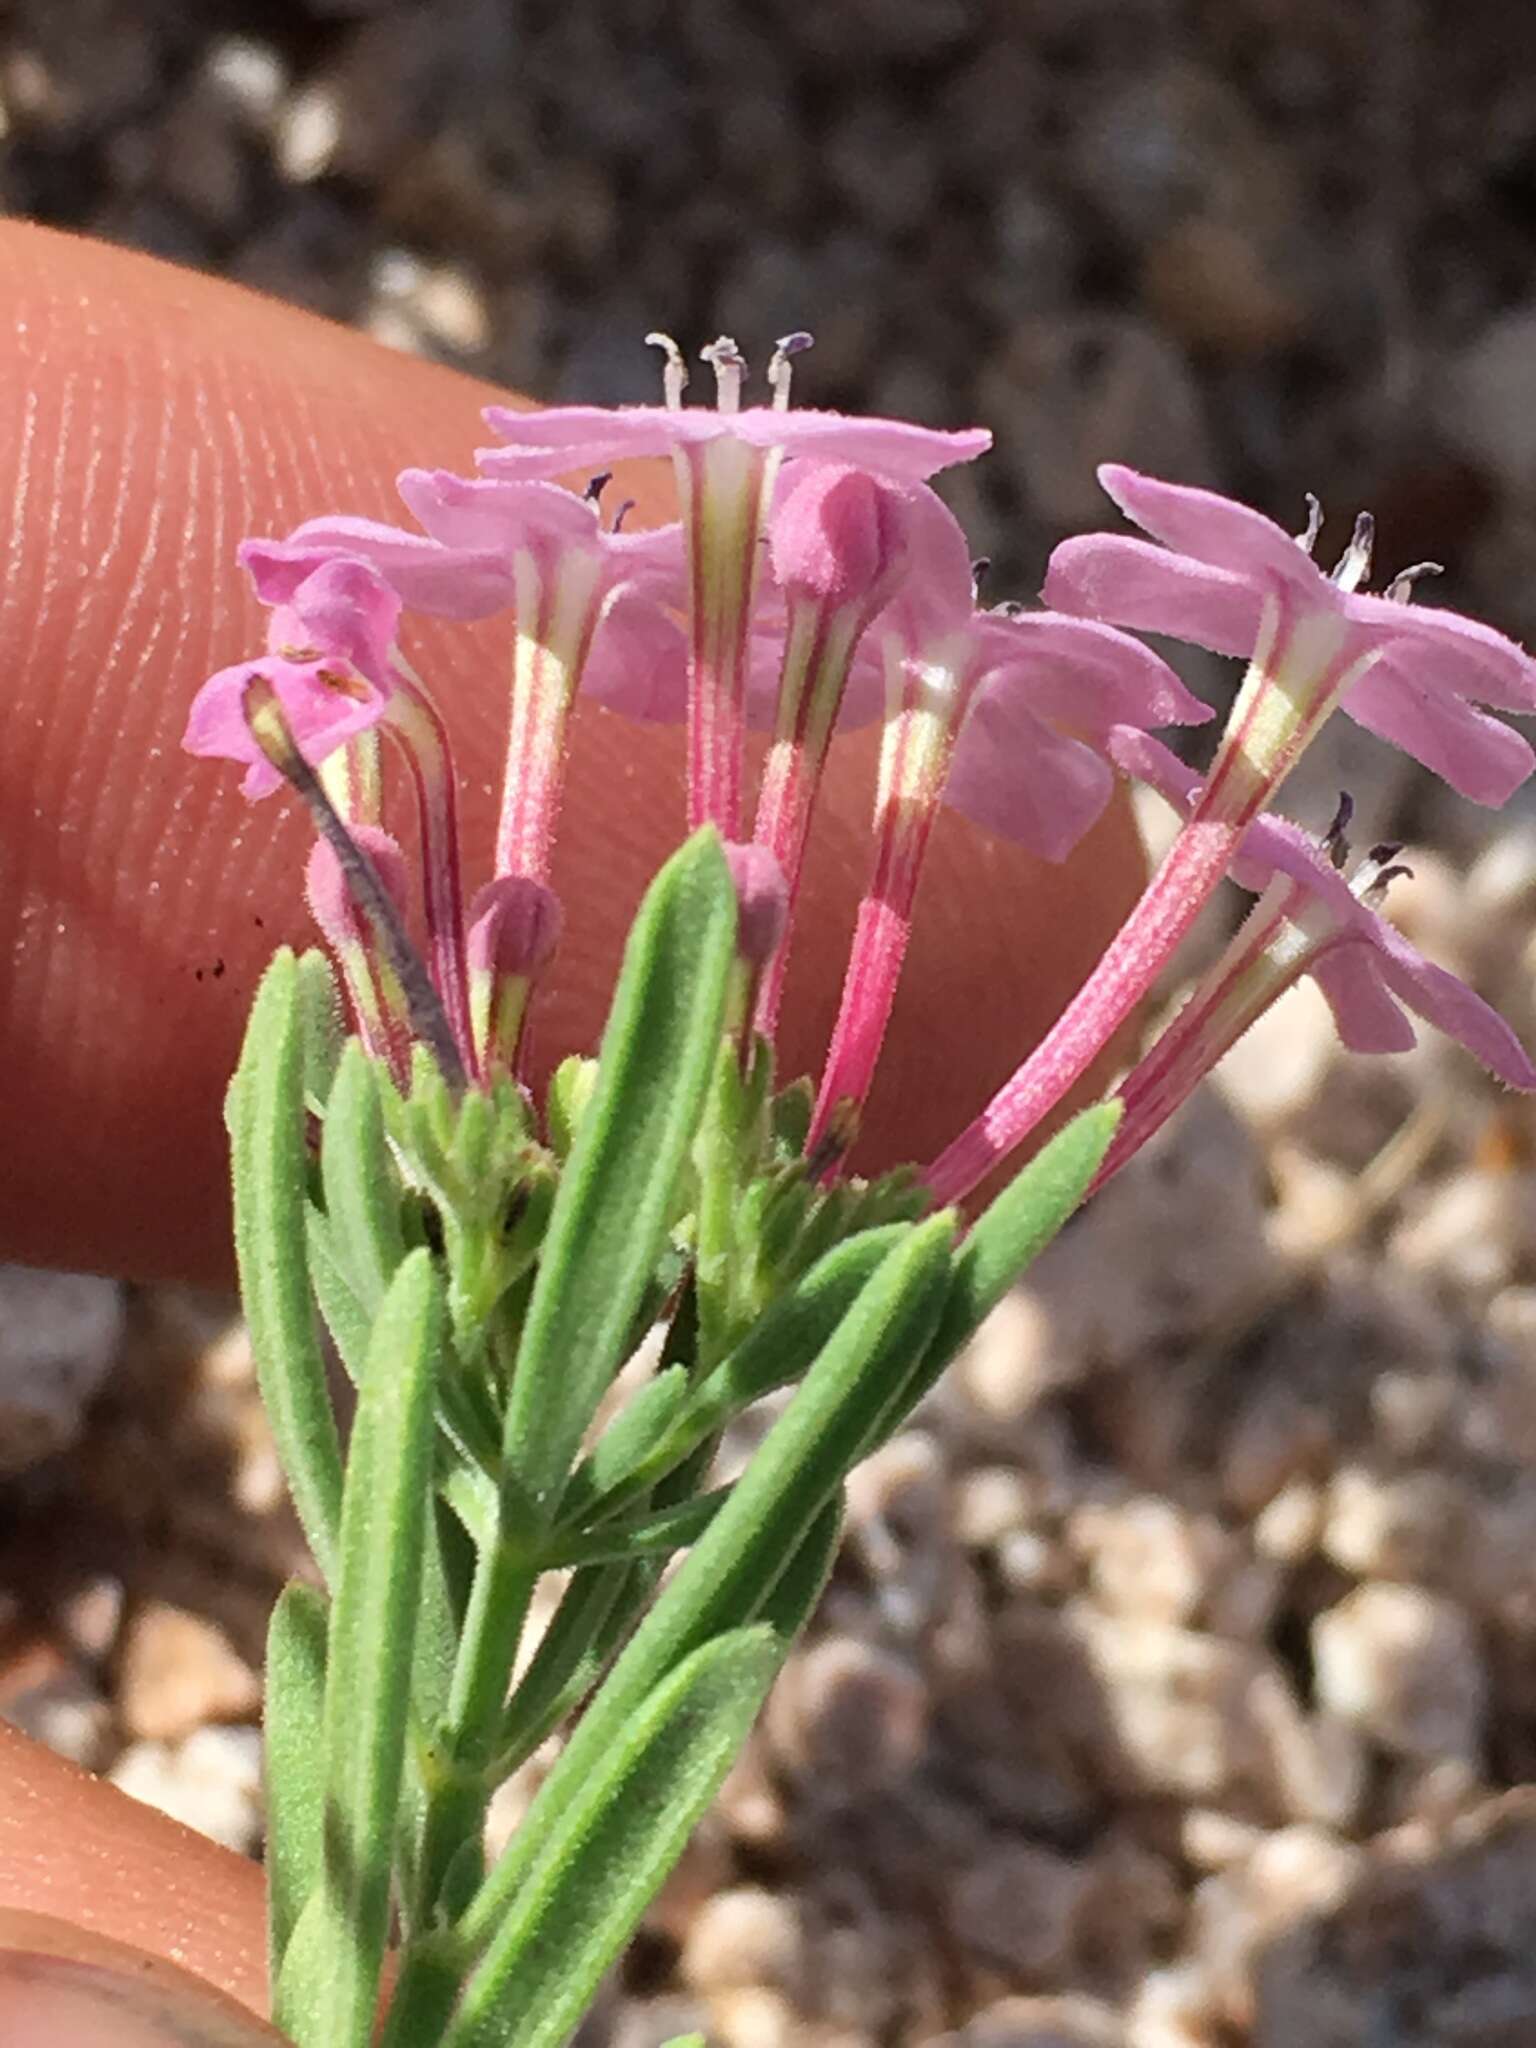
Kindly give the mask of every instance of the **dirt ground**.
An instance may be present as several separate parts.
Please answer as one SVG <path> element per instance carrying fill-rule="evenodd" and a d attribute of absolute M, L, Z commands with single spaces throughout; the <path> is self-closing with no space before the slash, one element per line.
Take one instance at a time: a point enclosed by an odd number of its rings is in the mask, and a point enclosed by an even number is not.
<path fill-rule="evenodd" d="M 848 1549 L 815 1630 L 593 2025 L 591 2037 L 640 2048 L 696 2024 L 728 2048 L 962 2040 L 970 2048 L 1512 2048 L 1536 2032 L 1536 1114 L 1438 1041 L 1396 1060 L 1346 1060 L 1319 1005 L 1296 993 L 1233 1056 L 1216 1087 L 1055 1246 L 910 1430 L 858 1480 Z M 146 0 L 13 0 L 0 16 L 0 206 L 236 276 L 406 346 L 555 397 L 630 401 L 653 393 L 645 330 L 817 335 L 802 387 L 813 401 L 993 427 L 999 448 L 954 494 L 1001 595 L 1032 592 L 1052 541 L 1105 519 L 1092 468 L 1105 458 L 1232 490 L 1299 527 L 1314 489 L 1342 546 L 1357 506 L 1375 510 L 1383 569 L 1433 556 L 1448 570 L 1435 598 L 1536 635 L 1536 78 L 1517 1 L 833 0 L 809 10 L 778 0 L 315 0 L 281 7 Z M 0 1711 L 248 1852 L 260 1848 L 258 1669 L 266 1606 L 299 1552 L 227 1305 L 96 1286 L 36 1299 L 14 1279 L 0 1306 L 68 1388 L 0 1480 Z M 1472 979 L 1536 1045 L 1536 816 L 1529 793 L 1493 820 L 1351 732 L 1327 736 L 1289 802 L 1313 826 L 1350 787 L 1360 838 L 1409 841 L 1392 912 L 1424 951 Z M 1189 673 L 1212 696 L 1229 680 L 1197 657 Z"/>

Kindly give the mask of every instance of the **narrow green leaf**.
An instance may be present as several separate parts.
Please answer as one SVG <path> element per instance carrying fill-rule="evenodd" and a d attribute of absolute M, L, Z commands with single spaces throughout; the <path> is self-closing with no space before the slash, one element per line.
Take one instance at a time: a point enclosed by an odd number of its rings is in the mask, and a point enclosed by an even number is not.
<path fill-rule="evenodd" d="M 326 1664 L 327 1606 L 321 1594 L 300 1582 L 291 1582 L 280 1595 L 269 1623 L 265 1677 L 264 1744 L 267 1821 L 266 1865 L 268 1886 L 269 1982 L 276 1983 L 280 1964 L 304 1902 L 318 1890 L 321 1881 L 324 1802 L 323 1709 Z"/>
<path fill-rule="evenodd" d="M 702 1645 L 645 1698 L 572 1803 L 471 1978 L 441 2048 L 559 2048 L 586 2010 L 602 1974 L 625 1943 L 713 1798 L 751 1727 L 781 1659 L 781 1645 L 770 1630 L 745 1628 Z"/>
<path fill-rule="evenodd" d="M 307 1203 L 305 1221 L 310 1283 L 322 1317 L 348 1378 L 356 1386 L 363 1375 L 371 1323 L 342 1268 L 332 1230 L 326 1215 L 312 1203 Z"/>
<path fill-rule="evenodd" d="M 322 1906 L 301 1916 L 278 1983 L 278 2020 L 303 2043 L 325 2043 L 327 2048 L 368 2048 L 390 1915 L 390 1882 L 412 1682 L 432 1468 L 434 1377 L 448 1328 L 442 1285 L 428 1252 L 416 1251 L 400 1266 L 381 1307 L 370 1343 L 348 1462 L 324 1712 L 325 1807 Z"/>
<path fill-rule="evenodd" d="M 664 1436 L 688 1398 L 688 1370 L 680 1364 L 667 1367 L 639 1389 L 599 1437 L 590 1455 L 574 1476 L 562 1501 L 562 1508 L 576 1505 L 573 1496 L 591 1501 L 601 1499 L 628 1476 Z"/>
<path fill-rule="evenodd" d="M 1113 1101 L 1083 1111 L 1050 1140 L 993 1201 L 969 1231 L 954 1262 L 954 1275 L 938 1328 L 917 1371 L 909 1379 L 868 1449 L 894 1432 L 942 1376 L 959 1350 L 1081 1204 L 1119 1125 L 1122 1107 Z"/>
<path fill-rule="evenodd" d="M 631 931 L 602 1046 L 595 1090 L 580 1123 L 550 1219 L 517 1360 L 504 1441 L 530 1496 L 551 1505 L 604 1389 L 613 1376 L 664 1239 L 678 1177 L 696 1126 L 720 1037 L 734 935 L 735 898 L 718 837 L 708 830 L 696 835 L 664 866 L 650 888 Z"/>
<path fill-rule="evenodd" d="M 236 1243 L 243 1306 L 248 1320 L 263 1401 L 301 1522 L 326 1581 L 333 1582 L 341 1495 L 341 1457 L 311 1302 L 305 1227 L 307 1172 L 303 1010 L 299 961 L 286 949 L 275 955 L 258 991 L 225 1110 L 231 1137 Z"/>
<path fill-rule="evenodd" d="M 784 1571 L 758 1610 L 758 1619 L 772 1628 L 786 1652 L 816 1609 L 831 1574 L 841 1541 L 845 1504 L 843 1488 L 839 1488 L 804 1535 Z"/>
<path fill-rule="evenodd" d="M 736 1349 L 697 1384 L 667 1424 L 624 1470 L 615 1462 L 607 1485 L 598 1488 L 595 1458 L 577 1472 L 562 1500 L 561 1527 L 583 1530 L 595 1511 L 607 1515 L 645 1493 L 668 1471 L 739 1412 L 778 1388 L 794 1382 L 807 1370 L 881 1262 L 908 1231 L 908 1225 L 891 1225 L 869 1230 L 830 1251 L 758 1320 Z"/>
<path fill-rule="evenodd" d="M 386 1139 L 384 1115 L 373 1064 L 357 1039 L 349 1039 L 343 1050 L 326 1106 L 321 1154 L 322 1186 L 333 1251 L 358 1303 L 369 1317 L 376 1311 L 405 1252 L 394 1161 Z"/>
<path fill-rule="evenodd" d="M 327 955 L 318 948 L 310 948 L 297 958 L 297 990 L 304 1057 L 304 1086 L 307 1102 L 318 1111 L 323 1108 L 329 1095 L 342 1046 L 345 1009 L 332 965 Z"/>
<path fill-rule="evenodd" d="M 641 1571 L 627 1562 L 578 1570 L 563 1594 L 560 1603 L 508 1705 L 500 1739 L 499 1771 L 509 1776 L 590 1690 L 654 1580 L 654 1573 Z"/>
<path fill-rule="evenodd" d="M 891 1393 L 926 1349 L 942 1308 L 950 1276 L 954 1220 L 947 1211 L 907 1230 L 858 1295 L 794 1396 L 621 1655 L 462 1924 L 472 1948 L 486 1940 L 513 1898 L 542 1844 L 654 1687 L 701 1644 L 756 1617 L 794 1557 L 805 1533 L 833 1495 Z"/>
<path fill-rule="evenodd" d="M 663 1557 L 698 1540 L 728 1496 L 729 1489 L 721 1488 L 696 1498 L 680 1502 L 631 1519 L 600 1523 L 587 1532 L 564 1537 L 556 1534 L 549 1549 L 540 1555 L 540 1569 L 551 1570 L 580 1565 L 627 1561 L 652 1556 Z"/>

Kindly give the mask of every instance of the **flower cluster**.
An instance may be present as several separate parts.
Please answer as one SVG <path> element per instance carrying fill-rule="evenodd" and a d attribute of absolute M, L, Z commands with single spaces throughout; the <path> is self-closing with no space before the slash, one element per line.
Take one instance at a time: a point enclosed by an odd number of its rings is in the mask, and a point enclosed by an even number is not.
<path fill-rule="evenodd" d="M 1502 804 L 1534 765 L 1526 740 L 1490 712 L 1536 710 L 1536 661 L 1491 628 L 1410 602 L 1422 564 L 1370 595 L 1371 524 L 1363 517 L 1331 575 L 1317 567 L 1318 509 L 1299 538 L 1226 498 L 1106 466 L 1103 487 L 1147 536 L 1080 536 L 1057 547 L 1036 606 L 980 602 L 980 568 L 931 479 L 984 453 L 991 436 L 790 407 L 791 364 L 809 338 L 793 334 L 771 356 L 766 404 L 743 405 L 744 360 L 728 338 L 703 351 L 717 381 L 714 406 L 685 405 L 683 355 L 663 336 L 665 404 L 487 412 L 497 444 L 479 452 L 475 477 L 409 469 L 398 485 L 414 527 L 329 515 L 240 551 L 270 618 L 266 652 L 212 676 L 191 707 L 187 749 L 241 762 L 252 799 L 288 781 L 311 802 L 322 836 L 309 879 L 312 905 L 343 970 L 365 1046 L 405 1078 L 412 1044 L 425 1038 L 463 1087 L 520 1077 L 528 1006 L 563 928 L 550 880 L 572 700 L 582 690 L 630 717 L 687 723 L 687 822 L 719 829 L 744 898 L 742 1027 L 774 1036 L 809 830 L 828 748 L 839 725 L 882 724 L 867 881 L 806 1145 L 824 1173 L 838 1173 L 877 1068 L 935 818 L 946 804 L 1054 862 L 1072 853 L 1125 773 L 1161 788 L 1186 814 L 1179 838 L 1097 969 L 1041 1045 L 924 1174 L 936 1201 L 962 1198 L 1031 1134 L 1115 1036 L 1227 873 L 1261 899 L 1219 968 L 1123 1087 L 1128 1112 L 1112 1167 L 1165 1118 L 1253 1017 L 1304 971 L 1319 980 L 1349 1045 L 1384 1052 L 1413 1042 L 1403 1005 L 1459 1038 L 1510 1086 L 1536 1086 L 1536 1073 L 1506 1027 L 1469 991 L 1412 951 L 1378 911 L 1392 856 L 1378 853 L 1351 885 L 1339 871 L 1340 838 L 1319 842 L 1265 812 L 1285 777 L 1335 707 L 1406 751 L 1479 803 Z M 510 650 L 506 764 L 490 871 L 471 895 L 462 879 L 450 718 L 405 652 L 413 613 L 464 621 L 506 614 Z M 1166 633 L 1247 662 L 1247 673 L 1207 773 L 1198 776 L 1151 733 L 1213 715 L 1136 633 Z M 426 956 L 409 937 L 404 859 L 386 827 L 379 759 L 383 739 L 402 750 L 419 804 Z M 617 461 L 670 455 L 680 517 L 655 531 L 630 531 L 606 486 Z M 749 728 L 768 734 L 752 816 L 746 809 Z"/>

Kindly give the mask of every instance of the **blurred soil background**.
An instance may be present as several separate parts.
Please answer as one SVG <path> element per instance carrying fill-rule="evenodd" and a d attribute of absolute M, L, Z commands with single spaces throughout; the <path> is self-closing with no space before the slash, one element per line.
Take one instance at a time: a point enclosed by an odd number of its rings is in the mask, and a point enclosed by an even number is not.
<path fill-rule="evenodd" d="M 1395 1061 L 1345 1061 L 1320 1004 L 1298 992 L 1230 1060 L 1217 1086 L 1056 1246 L 911 1429 L 858 1480 L 849 1546 L 814 1633 L 594 2023 L 590 2037 L 640 2048 L 697 2024 L 727 2048 L 951 2042 L 988 2048 L 1518 2048 L 1536 2034 L 1536 1118 L 1436 1042 Z M 658 382 L 645 330 L 735 334 L 755 360 L 788 328 L 814 330 L 803 398 L 995 429 L 999 447 L 954 492 L 1000 595 L 1032 593 L 1054 539 L 1107 520 L 1092 468 L 1106 457 L 1234 491 L 1298 528 L 1315 489 L 1336 551 L 1361 504 L 1377 513 L 1382 569 L 1436 557 L 1447 600 L 1527 637 L 1536 631 L 1536 83 L 1524 0 L 822 0 L 294 0 L 14 0 L 0 9 L 0 206 L 238 278 L 408 347 L 558 399 L 647 400 Z M 0 1712 L 247 1852 L 260 1850 L 258 1663 L 266 1607 L 299 1551 L 227 1304 L 9 1273 L 0 1300 Z M 1339 720 L 1288 805 L 1316 827 L 1350 787 L 1361 838 L 1410 842 L 1393 912 L 1426 952 L 1474 980 L 1536 1045 L 1536 816 L 1528 792 L 1496 819 L 1446 796 Z M 1215 697 L 1231 679 L 1196 658 L 1192 678 Z"/>

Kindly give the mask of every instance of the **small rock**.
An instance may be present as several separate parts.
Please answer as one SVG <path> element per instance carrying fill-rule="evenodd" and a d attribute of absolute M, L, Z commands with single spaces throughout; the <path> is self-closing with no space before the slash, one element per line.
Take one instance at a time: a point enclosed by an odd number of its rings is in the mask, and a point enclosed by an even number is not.
<path fill-rule="evenodd" d="M 120 1679 L 120 1709 L 126 1731 L 133 1739 L 171 1743 L 209 1722 L 233 1721 L 255 1716 L 261 1701 L 260 1678 L 236 1651 L 221 1629 L 198 1616 L 158 1602 L 140 1608 L 129 1622 L 124 1639 Z"/>
<path fill-rule="evenodd" d="M 1432 1274 L 1473 1292 L 1496 1289 L 1516 1278 L 1536 1240 L 1536 1177 L 1528 1172 L 1489 1172 L 1467 1169 L 1435 1182 L 1414 1199 L 1405 1218 L 1389 1239 L 1388 1256 L 1411 1271 Z"/>
<path fill-rule="evenodd" d="M 39 1271 L 17 1266 L 0 1266 L 0 1477 L 18 1473 L 66 1447 L 78 1433 L 86 1407 L 118 1355 L 127 1325 L 122 1295 L 117 1283 L 89 1276 Z"/>
<path fill-rule="evenodd" d="M 956 1872 L 945 1887 L 947 1917 L 954 1939 L 977 1961 L 1029 1981 L 1057 1977 L 1066 1966 L 1074 1935 L 1074 1923 L 1092 1882 L 1086 1865 L 1035 1845 L 1000 1842 L 987 1848 L 975 1863 Z"/>
<path fill-rule="evenodd" d="M 0 1662 L 0 1717 L 51 1749 L 90 1770 L 99 1770 L 111 1759 L 116 1722 L 111 1707 L 96 1688 L 51 1642 L 38 1640 Z"/>
<path fill-rule="evenodd" d="M 838 1799 L 857 1799 L 907 1773 L 927 1737 L 930 1697 L 925 1680 L 913 1664 L 851 1637 L 831 1635 L 793 1657 L 770 1698 L 763 1722 L 767 1738 L 778 1757 L 815 1787 Z"/>
<path fill-rule="evenodd" d="M 1143 1495 L 1115 1505 L 1089 1504 L 1077 1510 L 1068 1520 L 1067 1537 L 1073 1549 L 1087 1560 L 1090 1584 L 1100 1603 L 1110 1611 L 1136 1614 L 1152 1620 L 1186 1623 L 1208 1597 L 1231 1552 L 1231 1541 L 1212 1517 L 1187 1515 L 1165 1499 Z"/>
<path fill-rule="evenodd" d="M 755 1887 L 722 1890 L 701 1904 L 683 1943 L 679 1966 L 685 1984 L 704 1995 L 751 1987 L 768 1987 L 794 2000 L 805 1984 L 805 1946 L 799 1914 L 793 1900 Z"/>
<path fill-rule="evenodd" d="M 1126 2038 L 1119 2019 L 1112 2008 L 1086 1996 L 1007 1997 L 975 2014 L 959 2032 L 933 2042 L 930 2048 L 1124 2048 Z"/>
<path fill-rule="evenodd" d="M 1536 304 L 1528 302 L 1498 315 L 1459 353 L 1441 384 L 1443 424 L 1456 444 L 1492 472 L 1517 496 L 1536 496 Z"/>
<path fill-rule="evenodd" d="M 1281 1131 L 1312 1103 L 1327 1073 L 1342 1054 L 1333 1016 L 1319 988 L 1306 976 L 1251 1027 L 1225 1057 L 1214 1075 L 1217 1089 L 1249 1123 L 1264 1131 Z"/>
<path fill-rule="evenodd" d="M 1476 1757 L 1481 1747 L 1488 1692 L 1486 1667 L 1476 1630 L 1460 1607 L 1417 1586 L 1382 1582 L 1362 1586 L 1316 1619 L 1311 1632 L 1317 1695 L 1321 1704 L 1360 1727 L 1387 1748 L 1420 1758 Z"/>
<path fill-rule="evenodd" d="M 1412 2041 L 1414 2048 L 1517 2048 L 1536 2037 L 1536 1952 L 1530 1933 L 1536 1922 L 1536 1794 L 1528 1786 L 1502 1796 L 1446 1829 L 1405 1831 L 1356 1857 L 1351 1881 L 1334 1895 L 1298 1901 L 1254 1956 L 1251 2010 L 1253 2048 L 1357 2048 L 1357 2043 Z"/>
<path fill-rule="evenodd" d="M 1314 1550 L 1321 1536 L 1324 1516 L 1324 1497 L 1316 1484 L 1303 1478 L 1292 1479 L 1264 1506 L 1253 1523 L 1252 1534 L 1255 1547 L 1262 1556 L 1282 1564 L 1298 1564 Z"/>
<path fill-rule="evenodd" d="M 1321 1548 L 1342 1570 L 1362 1578 L 1442 1581 L 1455 1575 L 1461 1533 L 1462 1493 L 1447 1474 L 1430 1468 L 1389 1477 L 1352 1463 L 1336 1471 L 1329 1485 Z"/>
<path fill-rule="evenodd" d="M 138 1741 L 123 1753 L 108 1775 L 125 1792 L 240 1854 L 253 1854 L 260 1841 L 263 1811 L 261 1795 L 261 1737 L 255 1728 L 204 1727 L 176 1746 L 156 1741 Z"/>

